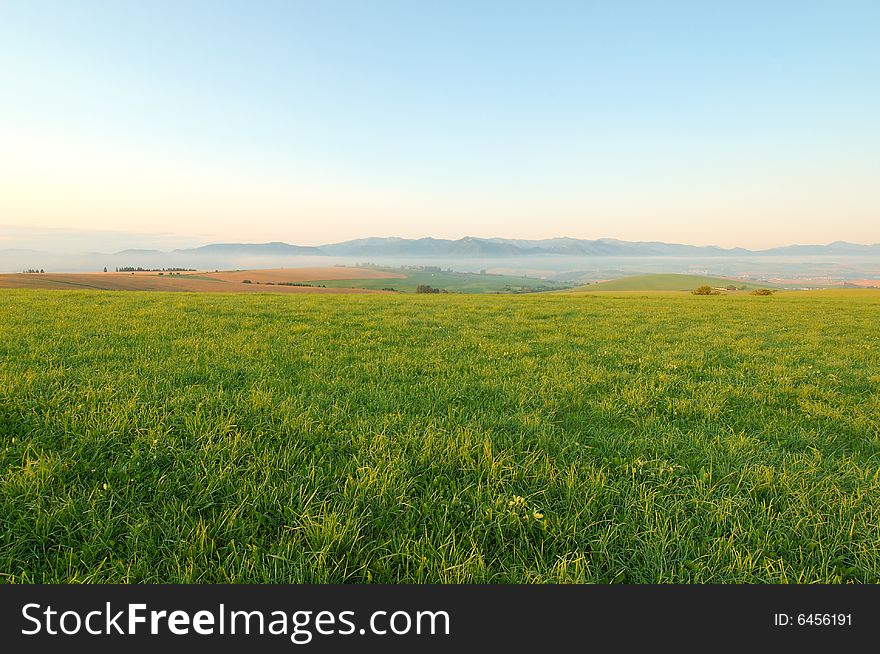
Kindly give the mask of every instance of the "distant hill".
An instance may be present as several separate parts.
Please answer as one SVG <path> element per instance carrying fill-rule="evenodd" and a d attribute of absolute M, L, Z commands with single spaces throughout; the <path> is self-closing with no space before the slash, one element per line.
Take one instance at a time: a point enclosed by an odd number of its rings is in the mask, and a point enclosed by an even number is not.
<path fill-rule="evenodd" d="M 324 254 L 341 256 L 482 257 L 511 257 L 541 255 L 579 256 L 662 257 L 731 257 L 756 256 L 802 256 L 806 255 L 825 256 L 869 256 L 880 255 L 880 245 L 864 245 L 838 242 L 827 245 L 795 245 L 763 250 L 754 250 L 657 242 L 633 242 L 607 238 L 590 240 L 564 237 L 538 240 L 466 237 L 455 240 L 428 238 L 414 239 L 390 238 L 367 238 L 319 246 L 318 250 Z"/>
<path fill-rule="evenodd" d="M 195 248 L 183 249 L 177 249 L 172 252 L 177 253 L 215 255 L 219 254 L 228 255 L 259 255 L 282 256 L 322 255 L 326 254 L 317 247 L 293 245 L 282 242 L 271 242 L 267 243 L 223 243 L 211 244 Z"/>
<path fill-rule="evenodd" d="M 531 253 L 583 256 L 709 256 L 749 255 L 750 251 L 740 248 L 726 249 L 715 246 L 698 246 L 657 242 L 633 242 L 607 238 L 591 240 L 568 238 L 553 238 L 555 239 L 531 240 L 488 239 L 493 242 L 511 244 Z"/>
<path fill-rule="evenodd" d="M 791 279 L 808 277 L 835 280 L 874 278 L 877 274 L 876 262 L 880 256 L 880 244 L 868 245 L 839 242 L 822 245 L 792 245 L 762 250 L 643 241 L 627 241 L 605 238 L 591 240 L 565 237 L 538 240 L 465 237 L 461 239 L 373 237 L 315 246 L 300 245 L 283 242 L 249 243 L 225 242 L 168 251 L 134 247 L 111 253 L 38 250 L 8 247 L 0 250 L 0 272 L 15 272 L 35 268 L 55 271 L 84 272 L 127 266 L 150 268 L 175 267 L 209 269 L 269 268 L 308 265 L 326 265 L 315 260 L 325 258 L 331 263 L 371 262 L 379 264 L 419 263 L 468 270 L 493 269 L 497 272 L 523 273 L 566 280 L 616 277 L 620 275 L 647 272 L 684 272 L 693 267 L 682 260 L 699 260 L 698 268 L 712 275 L 738 275 L 742 270 L 757 276 L 768 275 Z M 585 271 L 584 276 L 572 276 L 572 271 Z M 591 258 L 609 258 L 605 261 L 587 262 Z"/>
<path fill-rule="evenodd" d="M 795 245 L 762 250 L 753 250 L 657 242 L 633 242 L 607 238 L 590 240 L 564 237 L 538 240 L 464 237 L 460 239 L 371 237 L 317 246 L 302 246 L 281 242 L 259 243 L 216 243 L 195 248 L 177 249 L 173 253 L 205 255 L 279 256 L 405 257 L 416 258 L 444 257 L 467 258 L 506 258 L 538 255 L 549 256 L 669 257 L 810 256 L 869 256 L 880 255 L 880 245 L 863 245 L 840 242 L 824 245 Z M 118 254 L 153 253 L 157 251 L 126 250 Z"/>
<path fill-rule="evenodd" d="M 807 256 L 811 255 L 824 256 L 840 255 L 871 256 L 880 255 L 880 244 L 864 245 L 838 241 L 827 245 L 793 245 L 780 247 L 759 251 L 755 254 L 768 255 L 791 256 Z"/>
<path fill-rule="evenodd" d="M 729 285 L 733 285 L 748 290 L 759 288 L 772 288 L 773 284 L 757 284 L 734 279 L 704 276 L 680 274 L 649 274 L 629 276 L 576 288 L 575 290 L 598 291 L 690 291 L 702 285 L 708 285 L 714 288 L 723 288 Z"/>
<path fill-rule="evenodd" d="M 631 242 L 612 239 L 600 239 L 590 240 L 570 238 L 558 238 L 535 240 L 466 237 L 456 240 L 428 238 L 418 239 L 391 238 L 370 238 L 320 246 L 322 252 L 333 255 L 360 256 L 410 256 L 509 257 L 540 255 L 579 256 L 628 256 L 632 257 L 655 256 L 716 256 L 747 255 L 751 252 L 740 248 L 728 249 L 712 246 L 697 246 L 656 242 Z"/>
<path fill-rule="evenodd" d="M 424 256 L 488 257 L 519 256 L 532 253 L 527 250 L 516 245 L 496 242 L 490 240 L 470 237 L 454 240 L 429 238 L 409 239 L 391 237 L 389 238 L 367 238 L 320 246 L 320 251 L 325 254 L 339 256 Z"/>

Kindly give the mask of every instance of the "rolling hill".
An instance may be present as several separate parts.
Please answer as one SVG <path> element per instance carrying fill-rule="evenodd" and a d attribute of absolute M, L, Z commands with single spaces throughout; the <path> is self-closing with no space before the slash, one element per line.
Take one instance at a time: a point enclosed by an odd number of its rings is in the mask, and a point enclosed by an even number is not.
<path fill-rule="evenodd" d="M 311 293 L 316 294 L 381 292 L 381 286 L 373 288 L 361 286 L 351 287 L 355 280 L 359 283 L 367 279 L 379 277 L 383 281 L 393 281 L 403 275 L 367 269 L 336 267 L 316 268 L 186 272 L 167 273 L 155 271 L 87 273 L 0 274 L 0 289 L 38 289 L 116 291 L 155 291 L 201 293 Z M 329 286 L 316 282 L 316 280 L 332 280 L 336 283 Z"/>
<path fill-rule="evenodd" d="M 432 271 L 405 269 L 387 269 L 328 266 L 328 267 L 169 272 L 151 271 L 94 273 L 24 273 L 0 274 L 0 288 L 159 291 L 234 293 L 356 293 L 394 291 L 413 294 L 419 286 L 426 285 L 452 293 L 524 293 L 559 290 L 570 286 L 564 283 L 522 276 Z"/>
<path fill-rule="evenodd" d="M 701 285 L 708 285 L 714 288 L 724 288 L 730 285 L 735 285 L 738 289 L 749 290 L 774 287 L 772 284 L 758 284 L 735 279 L 705 276 L 680 274 L 648 274 L 630 276 L 577 288 L 576 290 L 603 291 L 689 291 Z"/>

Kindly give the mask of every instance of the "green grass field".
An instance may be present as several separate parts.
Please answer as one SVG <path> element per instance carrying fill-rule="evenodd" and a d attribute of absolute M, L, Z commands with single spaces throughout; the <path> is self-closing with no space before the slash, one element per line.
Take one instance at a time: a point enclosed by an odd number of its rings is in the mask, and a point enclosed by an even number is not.
<path fill-rule="evenodd" d="M 453 272 L 430 272 L 395 269 L 387 269 L 397 273 L 405 274 L 407 278 L 327 280 L 309 282 L 315 285 L 324 285 L 328 287 L 347 288 L 362 288 L 378 290 L 389 288 L 404 292 L 415 292 L 419 284 L 447 290 L 451 293 L 477 294 L 490 293 L 514 293 L 558 290 L 568 288 L 571 284 L 520 276 Z"/>
<path fill-rule="evenodd" d="M 879 582 L 880 570 L 880 292 L 781 293 L 771 297 L 664 295 L 618 297 L 611 294 L 368 296 L 245 295 L 24 290 L 0 292 L 0 580 L 22 582 Z"/>
<path fill-rule="evenodd" d="M 579 288 L 578 290 L 627 291 L 690 291 L 702 285 L 708 285 L 712 287 L 724 288 L 731 284 L 746 290 L 752 290 L 760 288 L 774 288 L 773 284 L 761 284 L 725 278 L 695 275 L 679 274 L 646 274 L 628 276 Z"/>

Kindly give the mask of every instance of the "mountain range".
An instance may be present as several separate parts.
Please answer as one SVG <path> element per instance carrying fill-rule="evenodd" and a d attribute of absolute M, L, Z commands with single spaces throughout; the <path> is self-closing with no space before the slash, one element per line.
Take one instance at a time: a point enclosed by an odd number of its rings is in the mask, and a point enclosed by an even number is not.
<path fill-rule="evenodd" d="M 369 256 L 485 258 L 558 255 L 563 256 L 682 257 L 821 256 L 880 256 L 880 244 L 868 245 L 840 242 L 823 245 L 792 245 L 760 250 L 654 242 L 636 242 L 605 238 L 590 240 L 564 237 L 538 240 L 464 237 L 456 240 L 431 238 L 409 239 L 394 237 L 372 237 L 318 246 L 301 246 L 281 242 L 259 243 L 220 243 L 172 251 L 180 254 L 261 256 L 327 256 L 364 257 Z M 130 250 L 116 254 L 153 252 L 158 255 L 159 251 Z"/>
<path fill-rule="evenodd" d="M 654 242 L 636 242 L 605 238 L 597 239 L 553 238 L 540 240 L 466 237 L 458 239 L 374 237 L 316 246 L 306 246 L 281 242 L 257 243 L 215 243 L 194 247 L 167 250 L 138 247 L 111 252 L 85 251 L 45 251 L 23 247 L 0 249 L 0 272 L 18 272 L 29 269 L 43 269 L 54 272 L 87 272 L 126 266 L 153 268 L 175 267 L 205 270 L 347 265 L 367 262 L 388 266 L 432 264 L 461 271 L 491 270 L 567 280 L 612 278 L 624 274 L 655 272 L 688 274 L 693 273 L 755 278 L 819 276 L 838 279 L 880 279 L 880 244 L 868 245 L 840 242 L 823 245 L 792 245 L 760 250 Z"/>

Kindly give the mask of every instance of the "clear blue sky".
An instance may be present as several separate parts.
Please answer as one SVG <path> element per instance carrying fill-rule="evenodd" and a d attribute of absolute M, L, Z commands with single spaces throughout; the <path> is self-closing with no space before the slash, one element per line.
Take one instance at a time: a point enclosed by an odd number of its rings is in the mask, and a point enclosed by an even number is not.
<path fill-rule="evenodd" d="M 22 2 L 0 2 L 0 225 L 173 233 L 194 240 L 281 240 L 313 244 L 369 235 L 553 237 L 650 239 L 758 247 L 795 242 L 880 241 L 880 2 L 329 2 Z"/>

